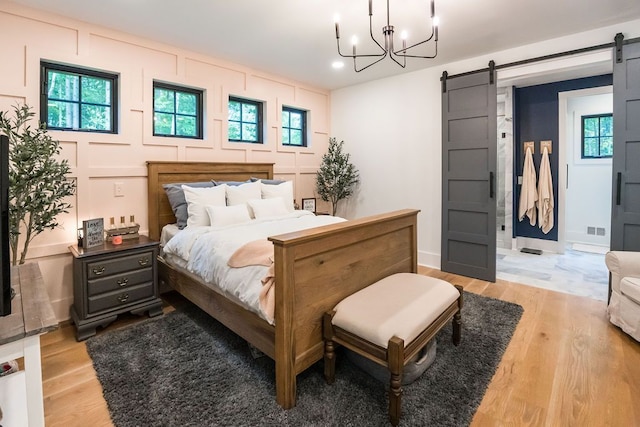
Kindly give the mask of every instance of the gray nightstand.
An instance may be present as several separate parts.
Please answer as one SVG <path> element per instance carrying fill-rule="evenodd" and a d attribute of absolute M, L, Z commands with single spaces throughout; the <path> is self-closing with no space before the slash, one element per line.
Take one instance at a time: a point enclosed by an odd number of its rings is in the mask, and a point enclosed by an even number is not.
<path fill-rule="evenodd" d="M 150 240 L 145 236 L 140 236 L 138 240 L 126 240 L 120 245 L 105 243 L 100 246 L 88 249 L 79 248 L 75 245 L 68 247 L 73 256 L 74 286 L 74 302 L 71 308 L 71 317 L 76 327 L 76 339 L 80 341 L 94 335 L 98 326 L 106 326 L 117 318 L 118 314 L 129 312 L 142 315 L 147 310 L 150 317 L 162 314 L 162 301 L 159 297 L 157 271 L 158 242 Z"/>

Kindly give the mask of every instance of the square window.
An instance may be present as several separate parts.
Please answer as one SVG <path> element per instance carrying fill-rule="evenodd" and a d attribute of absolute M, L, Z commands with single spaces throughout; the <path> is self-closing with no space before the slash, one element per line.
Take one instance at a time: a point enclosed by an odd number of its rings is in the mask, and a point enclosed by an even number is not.
<path fill-rule="evenodd" d="M 203 135 L 203 91 L 175 85 L 162 83 L 158 82 L 154 82 L 154 97 L 153 101 L 154 113 L 153 132 L 154 136 L 160 136 L 202 139 Z"/>
<path fill-rule="evenodd" d="M 283 106 L 282 117 L 282 144 L 286 146 L 294 146 L 305 147 L 307 146 L 306 125 L 307 112 L 305 111 Z"/>
<path fill-rule="evenodd" d="M 118 76 L 115 74 L 41 61 L 42 96 L 46 101 L 41 103 L 41 121 L 46 122 L 47 128 L 59 130 L 86 131 L 117 133 L 117 90 Z"/>
<path fill-rule="evenodd" d="M 233 97 L 230 96 L 228 106 L 228 140 L 234 142 L 263 143 L 263 133 L 262 102 Z"/>
<path fill-rule="evenodd" d="M 582 116 L 582 145 L 581 154 L 583 159 L 611 158 L 613 154 L 613 114 L 600 114 L 594 115 Z"/>

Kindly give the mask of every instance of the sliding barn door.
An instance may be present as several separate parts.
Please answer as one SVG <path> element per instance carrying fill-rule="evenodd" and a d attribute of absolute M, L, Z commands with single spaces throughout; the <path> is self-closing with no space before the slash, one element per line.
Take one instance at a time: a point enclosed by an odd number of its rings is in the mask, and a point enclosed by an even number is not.
<path fill-rule="evenodd" d="M 496 168 L 497 98 L 493 67 L 488 71 L 450 78 L 443 74 L 442 117 L 442 221 L 441 270 L 494 282 L 496 273 Z"/>
<path fill-rule="evenodd" d="M 614 110 L 613 193 L 611 239 L 611 250 L 640 251 L 640 42 L 620 46 L 622 51 L 614 61 L 613 96 Z"/>

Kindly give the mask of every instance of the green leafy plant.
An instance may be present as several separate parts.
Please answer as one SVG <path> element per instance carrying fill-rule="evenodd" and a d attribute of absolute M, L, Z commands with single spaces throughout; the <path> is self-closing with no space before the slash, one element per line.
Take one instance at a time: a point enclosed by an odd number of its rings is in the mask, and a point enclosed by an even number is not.
<path fill-rule="evenodd" d="M 322 199 L 331 203 L 332 207 L 332 214 L 335 214 L 337 207 L 339 201 L 349 197 L 353 194 L 355 187 L 359 182 L 359 174 L 354 165 L 350 163 L 350 155 L 343 152 L 343 147 L 344 141 L 337 142 L 337 139 L 334 137 L 329 139 L 328 152 L 323 155 L 320 167 L 316 176 L 316 190 Z"/>
<path fill-rule="evenodd" d="M 27 105 L 15 105 L 12 118 L 7 112 L 0 112 L 0 132 L 8 137 L 10 146 L 9 153 L 9 236 L 13 266 L 18 263 L 18 246 L 21 234 L 21 227 L 24 231 L 23 245 L 19 260 L 19 264 L 24 264 L 29 245 L 36 236 L 47 229 L 53 229 L 59 226 L 56 217 L 62 213 L 67 213 L 72 206 L 63 199 L 75 193 L 75 182 L 68 179 L 69 168 L 68 161 L 55 159 L 61 152 L 60 143 L 49 136 L 43 123 L 34 128 L 28 124 L 35 115 Z"/>

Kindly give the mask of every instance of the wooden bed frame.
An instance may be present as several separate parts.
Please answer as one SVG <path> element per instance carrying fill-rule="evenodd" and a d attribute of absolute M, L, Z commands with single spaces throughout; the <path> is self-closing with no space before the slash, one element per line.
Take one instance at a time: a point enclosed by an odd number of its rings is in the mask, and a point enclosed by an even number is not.
<path fill-rule="evenodd" d="M 296 376 L 323 357 L 322 317 L 341 300 L 388 275 L 399 272 L 417 272 L 417 210 L 407 209 L 269 238 L 274 244 L 276 286 L 275 297 L 275 326 L 270 325 L 263 319 L 207 287 L 191 276 L 184 274 L 159 260 L 159 281 L 167 284 L 274 360 L 276 371 L 276 400 L 285 410 L 294 407 L 296 402 Z M 148 194 L 149 234 L 151 239 L 159 240 L 162 226 L 176 222 L 162 184 L 214 180 L 245 180 L 251 177 L 273 179 L 273 163 L 257 163 L 155 162 L 151 160 L 148 165 Z"/>

